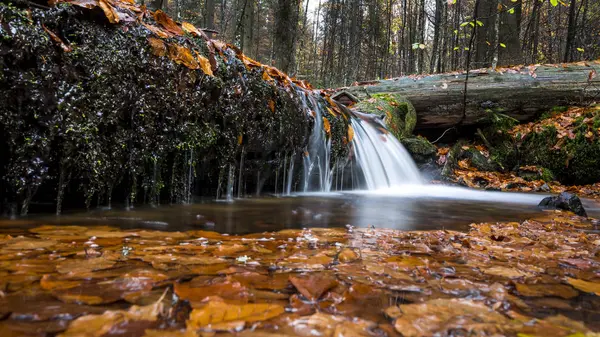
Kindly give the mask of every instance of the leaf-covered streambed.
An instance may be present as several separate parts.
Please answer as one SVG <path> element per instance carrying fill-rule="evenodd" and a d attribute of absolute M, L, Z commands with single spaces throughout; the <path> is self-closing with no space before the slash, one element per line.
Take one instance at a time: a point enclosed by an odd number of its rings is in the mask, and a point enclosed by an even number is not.
<path fill-rule="evenodd" d="M 0 225 L 0 336 L 253 336 L 258 337 L 321 336 L 595 336 L 600 329 L 600 238 L 597 221 L 560 211 L 547 211 L 538 217 L 520 222 L 472 224 L 468 232 L 447 231 L 403 231 L 367 228 L 354 228 L 287 230 L 238 236 L 198 230 L 179 232 L 148 230 L 126 230 L 105 226 L 61 226 L 43 225 L 28 229 Z"/>

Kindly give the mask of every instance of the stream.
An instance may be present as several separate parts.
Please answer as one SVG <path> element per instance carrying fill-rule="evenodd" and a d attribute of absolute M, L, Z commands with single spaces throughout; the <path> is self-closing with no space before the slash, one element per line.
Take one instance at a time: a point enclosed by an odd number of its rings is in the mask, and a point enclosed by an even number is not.
<path fill-rule="evenodd" d="M 102 225 L 115 226 L 124 229 L 149 229 L 169 231 L 204 230 L 233 234 L 241 234 L 315 227 L 368 227 L 404 230 L 431 230 L 442 229 L 466 231 L 471 223 L 489 222 L 520 221 L 544 212 L 536 206 L 545 195 L 535 194 L 479 191 L 465 188 L 435 185 L 406 185 L 399 188 L 382 189 L 373 191 L 330 192 L 299 193 L 286 196 L 269 196 L 239 199 L 231 201 L 199 200 L 193 204 L 181 205 L 162 205 L 158 207 L 145 206 L 129 209 L 117 205 L 111 209 L 97 209 L 86 212 L 77 211 L 60 215 L 31 215 L 15 221 L 3 221 L 3 227 L 26 227 L 46 224 L 69 225 Z M 594 200 L 584 200 L 585 207 L 591 217 L 600 216 L 600 208 Z"/>

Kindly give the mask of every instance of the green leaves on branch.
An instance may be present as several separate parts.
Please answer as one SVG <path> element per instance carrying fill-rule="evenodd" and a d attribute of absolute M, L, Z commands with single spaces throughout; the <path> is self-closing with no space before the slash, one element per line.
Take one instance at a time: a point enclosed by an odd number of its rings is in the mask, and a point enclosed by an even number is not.
<path fill-rule="evenodd" d="M 551 5 L 554 7 L 556 7 L 558 4 L 558 0 L 550 0 Z"/>

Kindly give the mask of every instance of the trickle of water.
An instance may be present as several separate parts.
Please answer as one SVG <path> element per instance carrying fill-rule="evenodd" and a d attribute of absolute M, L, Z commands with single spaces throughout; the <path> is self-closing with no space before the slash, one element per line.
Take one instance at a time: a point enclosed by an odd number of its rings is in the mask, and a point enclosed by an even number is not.
<path fill-rule="evenodd" d="M 227 185 L 226 200 L 229 201 L 233 201 L 233 196 L 234 182 L 235 178 L 234 176 L 235 170 L 232 164 L 230 164 L 229 167 L 228 180 Z"/>
<path fill-rule="evenodd" d="M 356 118 L 352 118 L 351 123 L 354 130 L 354 137 L 352 141 L 356 160 L 360 166 L 363 174 L 367 190 L 373 190 L 394 187 L 409 184 L 421 184 L 422 180 L 417 167 L 410 155 L 398 140 L 390 134 L 383 133 L 366 121 Z"/>
<path fill-rule="evenodd" d="M 290 195 L 291 193 L 291 189 L 293 178 L 293 174 L 295 158 L 295 153 L 292 153 L 290 160 L 289 165 L 287 176 L 286 188 L 285 193 L 286 195 Z"/>
<path fill-rule="evenodd" d="M 243 176 L 244 162 L 245 151 L 245 147 L 242 147 L 240 158 L 240 166 L 238 176 L 238 186 L 237 197 L 240 198 L 242 197 Z"/>

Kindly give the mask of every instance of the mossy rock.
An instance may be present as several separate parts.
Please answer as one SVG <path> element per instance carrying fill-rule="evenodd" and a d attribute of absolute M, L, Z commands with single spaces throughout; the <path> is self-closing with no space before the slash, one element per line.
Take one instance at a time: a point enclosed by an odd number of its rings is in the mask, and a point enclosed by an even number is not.
<path fill-rule="evenodd" d="M 401 140 L 402 143 L 410 154 L 415 162 L 419 165 L 427 164 L 435 161 L 437 149 L 434 145 L 425 138 L 420 136 L 410 138 L 405 138 Z"/>
<path fill-rule="evenodd" d="M 542 180 L 546 182 L 551 182 L 555 180 L 555 177 L 551 170 L 541 167 L 522 167 L 517 170 L 517 175 L 527 181 L 531 181 Z"/>
<path fill-rule="evenodd" d="M 371 98 L 361 101 L 354 106 L 355 109 L 362 112 L 385 116 L 385 123 L 394 136 L 400 140 L 411 136 L 416 125 L 417 119 L 416 111 L 411 103 L 406 98 L 399 94 L 374 94 Z"/>
<path fill-rule="evenodd" d="M 498 171 L 498 165 L 491 159 L 483 154 L 478 150 L 472 147 L 468 148 L 470 149 L 464 151 L 459 157 L 462 159 L 466 158 L 470 160 L 473 167 L 481 171 Z"/>
<path fill-rule="evenodd" d="M 588 131 L 588 126 L 584 124 L 580 127 L 576 127 L 576 131 L 575 136 L 571 139 L 565 136 L 559 141 L 557 130 L 551 126 L 543 128 L 541 132 L 528 134 L 523 141 L 520 147 L 521 157 L 521 163 L 528 165 L 535 165 L 545 167 L 555 174 L 557 179 L 562 183 L 571 184 L 588 184 L 600 181 L 600 143 L 597 138 L 593 140 L 586 138 L 585 135 Z"/>

